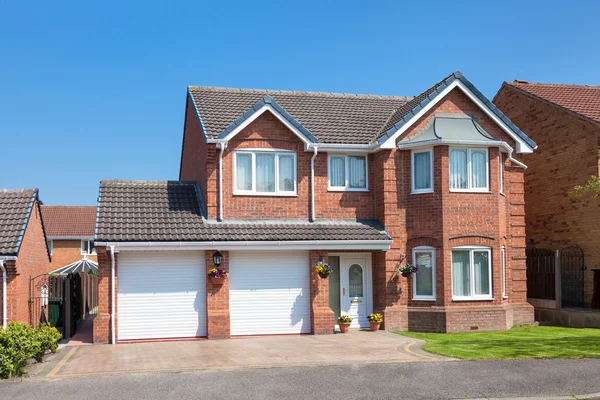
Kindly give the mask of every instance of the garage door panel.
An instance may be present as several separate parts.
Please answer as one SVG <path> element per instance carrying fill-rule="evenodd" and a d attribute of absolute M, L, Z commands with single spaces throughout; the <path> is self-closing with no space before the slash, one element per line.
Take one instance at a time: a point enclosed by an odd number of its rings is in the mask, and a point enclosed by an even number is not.
<path fill-rule="evenodd" d="M 311 329 L 310 320 L 310 305 L 308 257 L 308 252 L 230 252 L 230 299 L 231 335 L 278 334 L 310 333 Z"/>
<path fill-rule="evenodd" d="M 118 336 L 120 340 L 189 337 L 206 336 L 206 291 L 204 254 L 202 252 L 179 251 L 169 252 L 120 253 L 118 260 Z"/>

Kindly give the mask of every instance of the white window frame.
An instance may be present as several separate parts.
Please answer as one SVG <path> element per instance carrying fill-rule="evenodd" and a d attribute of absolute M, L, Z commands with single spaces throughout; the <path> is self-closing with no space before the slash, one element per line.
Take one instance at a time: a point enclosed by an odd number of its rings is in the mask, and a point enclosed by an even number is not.
<path fill-rule="evenodd" d="M 327 163 L 328 177 L 328 191 L 342 191 L 365 192 L 369 192 L 369 171 L 368 162 L 369 164 L 368 154 L 360 153 L 362 154 L 352 154 L 328 153 Z M 366 184 L 365 188 L 349 188 L 349 156 L 360 157 L 365 157 L 365 184 Z M 331 174 L 330 161 L 332 157 L 344 158 L 345 172 L 345 186 L 331 186 Z"/>
<path fill-rule="evenodd" d="M 427 149 L 411 150 L 411 194 L 430 193 L 434 192 L 434 173 L 433 169 L 434 165 L 433 154 L 433 149 Z M 431 187 L 424 189 L 415 189 L 415 174 L 416 170 L 415 165 L 415 154 L 426 153 L 427 151 L 430 155 L 430 181 Z"/>
<path fill-rule="evenodd" d="M 54 255 L 53 254 L 53 240 L 47 240 L 47 245 L 49 252 L 50 256 Z"/>
<path fill-rule="evenodd" d="M 232 172 L 233 182 L 233 195 L 269 196 L 293 197 L 297 195 L 298 178 L 297 169 L 297 156 L 296 151 L 279 149 L 237 149 L 233 151 L 233 168 Z M 275 192 L 260 192 L 256 191 L 256 153 L 273 153 L 275 162 L 274 170 L 275 174 Z M 252 158 L 252 162 L 251 166 L 252 170 L 252 190 L 239 190 L 236 183 L 237 163 L 237 158 L 238 154 L 250 154 Z M 293 156 L 294 182 L 294 191 L 279 191 L 279 156 Z"/>
<path fill-rule="evenodd" d="M 97 255 L 95 247 L 93 247 L 93 249 L 90 253 L 90 248 L 92 247 L 93 243 L 93 239 L 82 239 L 80 245 L 81 256 L 82 255 Z M 84 242 L 86 242 L 85 249 L 86 247 L 86 251 L 83 250 L 84 244 Z"/>
<path fill-rule="evenodd" d="M 500 150 L 499 152 L 499 190 L 500 194 L 504 194 L 504 188 L 503 171 L 504 173 L 503 164 L 503 154 Z"/>
<path fill-rule="evenodd" d="M 465 147 L 453 146 L 449 148 L 448 158 L 449 184 L 451 192 L 477 192 L 490 193 L 489 161 L 489 152 L 488 148 Z M 467 150 L 467 189 L 453 188 L 451 187 L 452 181 L 452 174 L 450 164 L 451 163 L 450 156 L 450 152 L 455 149 L 460 150 Z M 481 151 L 483 150 L 486 154 L 486 187 L 482 188 L 472 188 L 472 170 L 471 155 L 472 151 Z"/>
<path fill-rule="evenodd" d="M 494 300 L 493 295 L 493 267 L 492 252 L 490 247 L 482 246 L 460 246 L 451 248 L 451 271 L 452 293 L 452 301 L 485 301 Z M 453 261 L 452 252 L 455 250 L 469 250 L 469 264 L 470 288 L 471 296 L 458 296 L 454 295 L 453 281 L 454 283 L 453 274 Z M 490 293 L 487 295 L 475 295 L 474 262 L 474 252 L 488 252 L 489 267 L 488 265 L 489 273 L 489 283 Z"/>
<path fill-rule="evenodd" d="M 417 295 L 416 286 L 416 278 L 418 274 L 413 274 L 413 281 L 412 285 L 413 295 L 412 299 L 422 301 L 436 301 L 436 265 L 435 248 L 428 246 L 419 246 L 412 249 L 412 264 L 416 266 L 416 253 L 430 253 L 432 256 L 432 279 L 433 291 L 431 296 L 423 295 Z"/>
<path fill-rule="evenodd" d="M 502 295 L 503 299 L 508 299 L 508 297 L 506 294 L 506 271 L 505 246 L 501 246 L 501 253 L 502 273 Z"/>

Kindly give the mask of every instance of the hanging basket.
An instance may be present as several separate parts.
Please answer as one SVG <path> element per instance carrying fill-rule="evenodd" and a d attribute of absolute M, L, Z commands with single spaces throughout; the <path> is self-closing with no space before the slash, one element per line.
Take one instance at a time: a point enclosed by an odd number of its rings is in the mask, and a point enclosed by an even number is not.
<path fill-rule="evenodd" d="M 319 277 L 323 279 L 327 279 L 329 276 L 329 274 L 326 274 L 318 273 Z"/>
<path fill-rule="evenodd" d="M 400 274 L 404 277 L 407 278 L 411 276 L 412 274 L 412 272 L 404 271 Z"/>
<path fill-rule="evenodd" d="M 210 276 L 209 279 L 210 283 L 214 285 L 223 285 L 226 278 L 222 278 L 214 277 Z"/>

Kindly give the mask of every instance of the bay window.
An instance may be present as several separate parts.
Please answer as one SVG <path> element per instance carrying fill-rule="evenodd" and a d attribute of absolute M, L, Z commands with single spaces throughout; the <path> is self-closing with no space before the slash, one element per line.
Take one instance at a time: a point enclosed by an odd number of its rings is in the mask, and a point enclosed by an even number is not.
<path fill-rule="evenodd" d="M 489 170 L 488 153 L 487 149 L 450 148 L 450 189 L 454 191 L 489 191 L 489 186 L 488 172 Z"/>
<path fill-rule="evenodd" d="M 413 151 L 411 154 L 411 171 L 412 169 L 411 178 L 412 185 L 411 187 L 412 193 L 424 193 L 433 191 L 433 153 L 430 149 L 425 151 Z"/>
<path fill-rule="evenodd" d="M 412 264 L 418 268 L 418 272 L 413 276 L 413 300 L 435 300 L 436 296 L 435 269 L 435 248 L 424 246 L 413 248 L 412 253 Z"/>
<path fill-rule="evenodd" d="M 348 191 L 364 191 L 368 190 L 368 180 L 367 157 L 355 155 L 339 155 L 329 155 L 328 160 L 328 182 L 329 190 Z"/>
<path fill-rule="evenodd" d="M 233 156 L 234 164 L 233 168 L 234 184 L 234 194 L 269 195 L 295 195 L 297 186 L 296 171 L 296 153 L 290 151 L 266 150 L 240 150 L 234 151 Z"/>
<path fill-rule="evenodd" d="M 486 247 L 457 247 L 452 250 L 452 291 L 454 300 L 492 300 L 492 276 L 491 249 Z"/>

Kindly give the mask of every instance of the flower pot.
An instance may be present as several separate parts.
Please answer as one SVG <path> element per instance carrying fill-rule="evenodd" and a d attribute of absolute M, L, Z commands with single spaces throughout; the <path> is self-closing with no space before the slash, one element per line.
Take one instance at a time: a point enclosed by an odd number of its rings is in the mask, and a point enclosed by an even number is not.
<path fill-rule="evenodd" d="M 409 272 L 405 271 L 401 273 L 402 276 L 406 278 L 409 278 L 407 277 L 411 276 L 412 272 Z"/>
<path fill-rule="evenodd" d="M 214 285 L 223 285 L 225 280 L 225 278 L 212 277 L 212 275 L 209 279 L 210 283 Z"/>
<path fill-rule="evenodd" d="M 340 330 L 341 333 L 347 333 L 349 330 L 351 323 L 338 323 Z"/>
<path fill-rule="evenodd" d="M 321 277 L 319 278 L 326 279 L 327 279 L 329 275 L 330 274 L 325 274 L 319 273 L 317 274 Z"/>
<path fill-rule="evenodd" d="M 380 328 L 382 322 L 369 321 L 371 331 L 378 331 Z"/>

